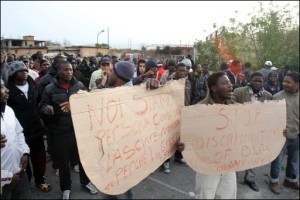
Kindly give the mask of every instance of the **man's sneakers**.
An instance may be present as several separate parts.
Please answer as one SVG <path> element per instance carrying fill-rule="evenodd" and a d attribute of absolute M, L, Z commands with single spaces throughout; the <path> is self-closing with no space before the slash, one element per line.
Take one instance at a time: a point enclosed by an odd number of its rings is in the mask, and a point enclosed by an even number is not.
<path fill-rule="evenodd" d="M 259 187 L 257 185 L 254 181 L 244 180 L 244 183 L 248 185 L 251 189 L 257 192 L 259 191 Z"/>
<path fill-rule="evenodd" d="M 184 159 L 184 158 L 179 159 L 181 158 L 174 158 L 174 162 L 181 163 L 179 164 L 184 164 L 185 166 L 186 162 Z"/>
<path fill-rule="evenodd" d="M 83 188 L 91 194 L 97 194 L 98 192 L 98 191 L 94 185 L 90 182 L 86 185 L 81 185 L 82 187 Z M 68 190 L 64 190 L 62 194 L 62 199 L 70 199 L 70 192 L 72 191 Z"/>
<path fill-rule="evenodd" d="M 170 174 L 170 166 L 169 162 L 164 162 L 162 166 L 162 171 L 167 174 Z"/>
<path fill-rule="evenodd" d="M 72 191 L 68 190 L 64 190 L 62 194 L 62 199 L 70 199 L 70 192 Z"/>
<path fill-rule="evenodd" d="M 91 194 L 97 194 L 98 192 L 98 191 L 94 185 L 90 182 L 86 185 L 81 185 L 82 189 L 83 188 Z"/>
<path fill-rule="evenodd" d="M 296 182 L 294 182 L 288 181 L 286 178 L 283 183 L 284 186 L 287 187 L 291 188 L 295 190 L 299 190 L 299 184 Z"/>

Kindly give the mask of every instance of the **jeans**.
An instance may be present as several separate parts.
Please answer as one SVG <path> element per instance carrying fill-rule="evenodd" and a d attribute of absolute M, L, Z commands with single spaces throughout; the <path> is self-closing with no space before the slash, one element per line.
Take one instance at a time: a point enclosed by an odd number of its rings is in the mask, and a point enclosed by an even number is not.
<path fill-rule="evenodd" d="M 285 174 L 287 180 L 293 182 L 297 182 L 298 158 L 299 160 L 299 135 L 297 138 L 293 139 L 286 139 L 286 141 L 280 153 L 275 160 L 271 162 L 270 178 L 270 182 L 275 183 L 279 182 L 279 177 L 282 161 L 284 160 L 286 153 L 287 155 L 287 162 Z"/>
<path fill-rule="evenodd" d="M 21 173 L 20 176 L 21 181 L 16 185 L 14 186 L 11 184 L 10 184 L 3 186 L 2 190 L 1 199 L 31 199 L 31 192 L 28 178 L 26 173 Z"/>

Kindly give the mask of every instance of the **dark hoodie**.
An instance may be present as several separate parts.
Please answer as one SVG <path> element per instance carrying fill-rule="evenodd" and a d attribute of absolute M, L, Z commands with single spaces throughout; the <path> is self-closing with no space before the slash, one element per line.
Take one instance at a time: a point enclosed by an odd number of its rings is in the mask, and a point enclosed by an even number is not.
<path fill-rule="evenodd" d="M 39 94 L 41 97 L 43 93 L 46 86 L 51 83 L 53 82 L 54 78 L 57 74 L 57 72 L 56 68 L 57 64 L 61 61 L 66 60 L 65 57 L 61 56 L 62 55 L 58 55 L 54 57 L 54 61 L 52 65 L 48 69 L 46 75 L 45 75 L 39 80 L 38 87 Z"/>
<path fill-rule="evenodd" d="M 42 135 L 44 130 L 43 126 L 38 109 L 37 105 L 39 101 L 39 97 L 37 87 L 33 79 L 28 75 L 27 81 L 29 85 L 28 96 L 28 100 L 24 94 L 15 84 L 11 75 L 8 80 L 7 88 L 9 89 L 9 93 L 10 97 L 7 102 L 7 103 L 14 111 L 17 118 L 22 126 L 24 130 L 24 135 L 27 142 L 38 137 Z"/>

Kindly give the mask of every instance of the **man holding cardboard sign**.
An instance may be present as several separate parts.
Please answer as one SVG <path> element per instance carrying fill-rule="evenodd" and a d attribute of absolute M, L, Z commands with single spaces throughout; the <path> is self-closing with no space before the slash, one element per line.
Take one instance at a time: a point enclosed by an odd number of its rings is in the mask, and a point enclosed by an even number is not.
<path fill-rule="evenodd" d="M 232 199 L 236 199 L 237 189 L 236 176 L 235 172 L 226 173 L 217 175 L 208 175 L 197 173 L 196 176 L 196 197 L 202 199 L 213 199 L 217 198 Z M 225 72 L 218 72 L 212 74 L 208 79 L 208 83 L 209 93 L 205 99 L 200 102 L 202 104 L 232 104 L 231 98 L 233 86 Z"/>
<path fill-rule="evenodd" d="M 285 102 L 274 102 L 246 104 L 233 104 L 232 97 L 232 85 L 227 75 L 223 72 L 215 72 L 208 79 L 208 85 L 209 93 L 207 97 L 198 104 L 182 108 L 181 123 L 181 132 L 180 139 L 186 146 L 183 154 L 186 159 L 188 165 L 197 172 L 196 177 L 196 198 L 203 199 L 213 199 L 217 198 L 226 199 L 235 199 L 237 190 L 236 175 L 235 171 L 241 171 L 270 163 L 277 156 L 285 141 L 282 131 L 285 127 Z M 196 130 L 194 124 L 201 128 Z M 271 128 L 269 123 L 273 123 Z"/>

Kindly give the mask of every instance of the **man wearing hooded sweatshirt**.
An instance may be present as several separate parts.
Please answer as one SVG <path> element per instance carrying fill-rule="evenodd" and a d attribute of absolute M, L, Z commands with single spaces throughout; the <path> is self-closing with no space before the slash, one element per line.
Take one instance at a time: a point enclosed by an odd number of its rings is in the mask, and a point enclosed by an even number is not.
<path fill-rule="evenodd" d="M 133 78 L 132 83 L 134 84 L 132 85 L 137 85 L 143 83 L 143 82 L 147 82 L 147 79 L 150 78 L 150 79 L 154 78 L 158 80 L 157 77 L 157 71 L 158 65 L 155 59 L 151 58 L 150 59 L 146 61 L 145 66 L 145 73 Z"/>
<path fill-rule="evenodd" d="M 30 182 L 33 174 L 36 186 L 41 190 L 45 192 L 51 191 L 51 185 L 45 182 L 46 160 L 46 154 L 43 136 L 44 129 L 37 106 L 40 98 L 39 97 L 37 87 L 33 79 L 28 75 L 28 69 L 24 63 L 20 61 L 13 61 L 9 64 L 10 68 L 10 75 L 8 81 L 7 87 L 10 91 L 10 97 L 7 102 L 10 107 L 14 110 L 15 114 L 18 119 L 24 130 L 24 134 L 26 142 L 30 149 L 31 154 L 30 157 L 32 167 L 32 171 L 29 163 L 26 170 L 29 181 Z"/>
<path fill-rule="evenodd" d="M 60 55 L 58 55 L 54 57 L 54 61 L 52 65 L 48 69 L 47 73 L 41 78 L 38 85 L 39 93 L 41 95 L 43 94 L 45 87 L 49 84 L 53 82 L 54 77 L 57 73 L 57 65 L 60 61 L 65 60 L 66 60 L 66 58 Z"/>
<path fill-rule="evenodd" d="M 268 80 L 263 84 L 263 88 L 269 92 L 273 95 L 279 92 L 280 90 L 280 82 L 278 80 L 278 76 L 277 72 L 273 71 L 271 72 L 270 72 L 268 76 Z"/>

